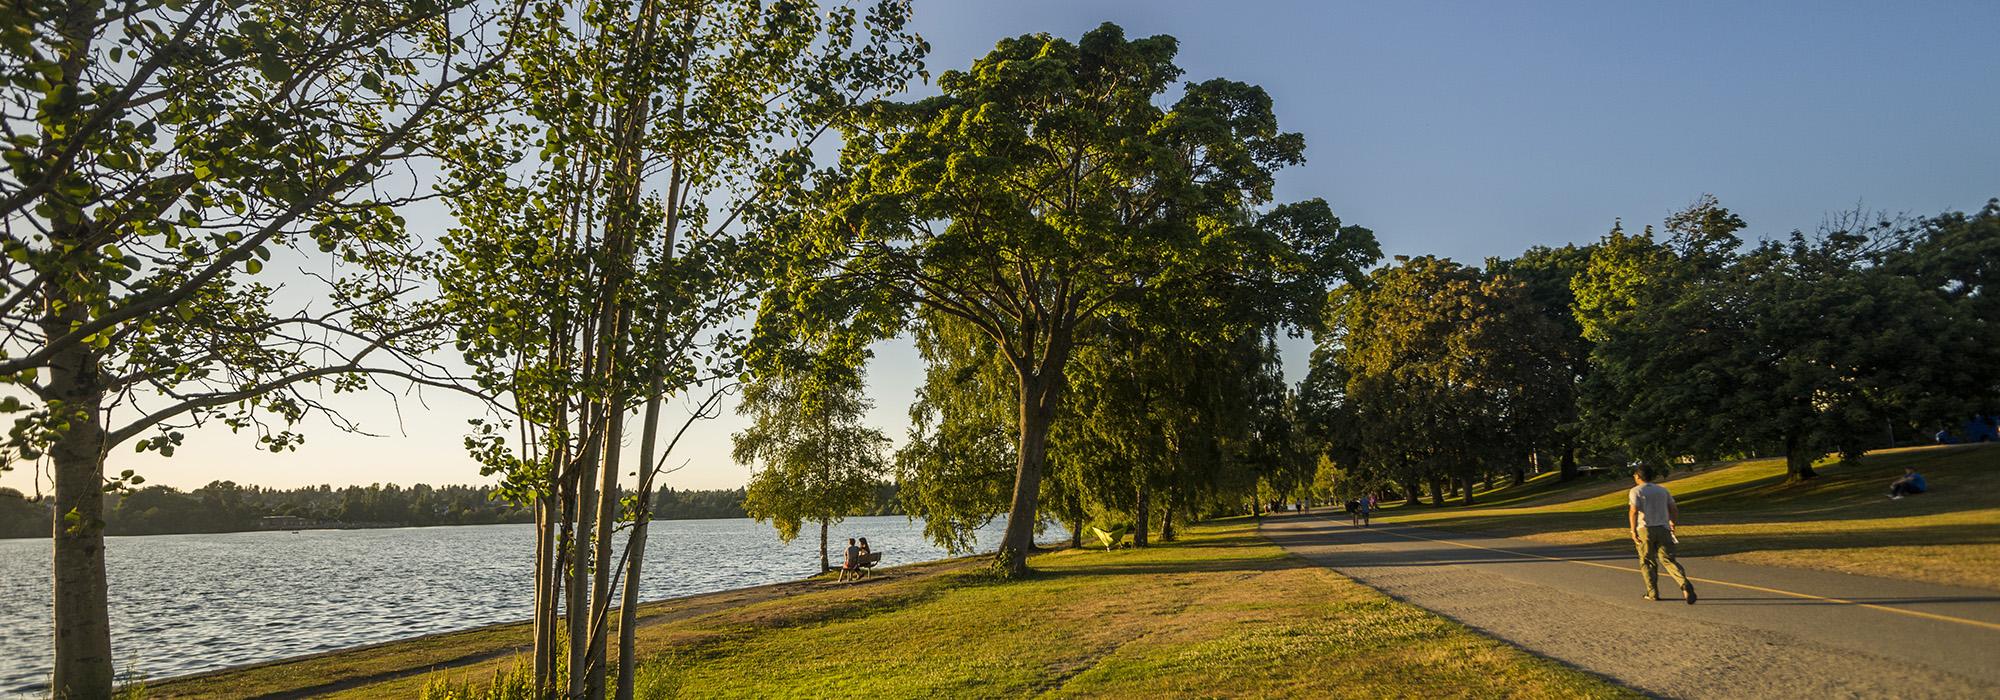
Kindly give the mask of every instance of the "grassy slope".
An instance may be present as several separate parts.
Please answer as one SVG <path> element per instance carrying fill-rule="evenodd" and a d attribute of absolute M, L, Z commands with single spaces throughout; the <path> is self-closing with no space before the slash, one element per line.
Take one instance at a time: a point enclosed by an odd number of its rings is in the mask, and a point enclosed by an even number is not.
<path fill-rule="evenodd" d="M 1013 583 L 992 583 L 975 567 L 961 566 L 899 571 L 857 585 L 809 584 L 789 595 L 755 600 L 641 628 L 643 697 L 1007 697 L 1031 694 L 1095 697 L 1429 697 L 1433 696 L 1628 697 L 1632 694 L 1583 673 L 1543 660 L 1289 556 L 1259 537 L 1249 520 L 1191 527 L 1183 542 L 1143 550 L 1065 551 L 1037 556 L 1033 578 Z M 427 682 L 463 680 L 478 684 L 514 662 L 504 658 L 424 676 L 411 676 L 342 691 L 337 697 L 415 697 Z M 229 690 L 233 696 L 276 688 L 237 682 L 316 673 L 315 668 L 280 667 L 256 676 L 218 676 L 199 686 L 155 686 L 153 696 Z M 332 679 L 315 676 L 290 681 L 315 685 Z M 384 666 L 357 659 L 346 665 Z"/>
<path fill-rule="evenodd" d="M 1679 530 L 1685 554 L 1995 589 L 2000 589 L 2000 445 L 1896 449 L 1873 453 L 1853 462 L 1820 465 L 1821 478 L 1802 484 L 1785 484 L 1782 459 L 1754 460 L 1676 474 L 1663 483 L 1676 494 L 1684 521 Z M 1624 491 L 1632 484 L 1623 476 L 1561 486 L 1547 473 L 1523 485 L 1475 495 L 1475 507 L 1392 507 L 1377 521 L 1519 536 L 1556 543 L 1621 545 L 1627 541 Z M 1915 465 L 1928 479 L 1933 492 L 1892 502 L 1886 498 L 1887 485 L 1907 465 Z"/>

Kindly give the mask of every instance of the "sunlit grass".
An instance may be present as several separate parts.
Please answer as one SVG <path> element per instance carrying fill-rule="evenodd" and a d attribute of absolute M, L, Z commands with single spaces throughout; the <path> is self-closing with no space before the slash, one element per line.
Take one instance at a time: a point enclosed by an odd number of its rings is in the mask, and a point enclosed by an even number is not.
<path fill-rule="evenodd" d="M 640 681 L 648 697 L 1009 697 L 1040 694 L 1083 697 L 1154 697 L 1617 696 L 1624 692 L 1563 666 L 1541 660 L 1293 558 L 1256 536 L 1252 522 L 1192 527 L 1182 542 L 1150 549 L 1062 552 L 1035 558 L 1037 573 L 1024 582 L 992 583 L 970 572 L 940 575 L 930 593 L 855 615 L 727 634 L 650 657 Z M 732 615 L 705 622 L 726 629 L 739 624 Z"/>
<path fill-rule="evenodd" d="M 455 678 L 441 674 L 429 678 L 418 696 L 420 700 L 535 700 L 533 666 L 527 659 L 516 659 L 512 665 L 495 671 L 489 679 L 480 682 L 461 675 Z"/>
<path fill-rule="evenodd" d="M 1237 520 L 1189 527 L 1180 542 L 1145 549 L 1060 551 L 1034 557 L 1035 573 L 1023 581 L 998 582 L 970 563 L 898 570 L 862 583 L 808 585 L 781 595 L 711 603 L 683 602 L 685 616 L 653 611 L 655 623 L 641 627 L 641 697 L 1009 697 L 1044 694 L 1071 697 L 1630 697 L 1630 693 L 1596 677 L 1538 658 L 1288 555 L 1259 536 L 1252 521 Z M 528 632 L 518 626 L 436 640 L 401 643 L 157 688 L 154 697 L 260 694 L 341 682 L 347 669 L 378 673 L 399 663 L 420 673 L 338 690 L 331 697 L 515 698 L 525 680 L 518 656 L 422 673 L 445 645 L 462 655 L 517 646 Z"/>
<path fill-rule="evenodd" d="M 1851 462 L 1830 462 L 1817 467 L 1822 477 L 1800 484 L 1787 484 L 1782 459 L 1761 459 L 1677 473 L 1664 482 L 1681 504 L 1683 522 L 1678 532 L 1686 554 L 1976 587 L 2000 589 L 2000 446 L 1953 446 L 1880 451 Z M 1521 485 L 1474 495 L 1479 504 L 1471 508 L 1391 507 L 1377 521 L 1520 536 L 1553 543 L 1622 545 L 1626 541 L 1625 490 L 1631 486 L 1628 478 L 1594 480 L 1576 485 L 1557 485 L 1549 473 Z M 1933 492 L 1893 502 L 1886 498 L 1887 486 L 1908 465 L 1917 467 L 1929 480 Z"/>
<path fill-rule="evenodd" d="M 1528 654 L 1289 556 L 1257 535 L 1254 522 L 1242 520 L 1191 527 L 1179 543 L 1139 550 L 1054 552 L 1033 558 L 1036 573 L 1022 581 L 994 582 L 980 565 L 898 573 L 857 585 L 825 585 L 800 594 L 763 600 L 641 628 L 641 697 L 838 697 L 937 698 L 1048 695 L 1068 697 L 1625 697 L 1633 694 L 1594 677 Z M 406 697 L 487 698 L 494 679 L 510 685 L 507 662 L 495 662 L 346 690 L 335 697 Z"/>

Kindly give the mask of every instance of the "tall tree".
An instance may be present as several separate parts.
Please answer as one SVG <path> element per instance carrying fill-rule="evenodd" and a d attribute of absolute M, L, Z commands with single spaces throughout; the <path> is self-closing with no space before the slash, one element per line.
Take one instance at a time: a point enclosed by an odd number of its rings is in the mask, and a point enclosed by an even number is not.
<path fill-rule="evenodd" d="M 791 276 L 793 314 L 846 314 L 858 308 L 876 334 L 890 334 L 910 323 L 915 307 L 956 317 L 986 335 L 1013 376 L 1017 436 L 1008 523 L 997 561 L 1007 572 L 1023 572 L 1037 517 L 1051 425 L 1058 411 L 1068 363 L 1083 330 L 1166 282 L 1230 275 L 1265 283 L 1275 307 L 1303 309 L 1339 263 L 1338 230 L 1303 229 L 1255 212 L 1270 200 L 1274 170 L 1301 160 L 1302 137 L 1278 131 L 1269 98 L 1260 88 L 1222 80 L 1188 85 L 1173 106 L 1158 105 L 1179 75 L 1171 36 L 1128 40 L 1120 28 L 1106 23 L 1075 43 L 1042 34 L 1006 39 L 969 69 L 939 76 L 940 96 L 911 103 L 879 105 L 864 128 L 850 130 L 839 168 L 821 174 L 820 201 L 804 220 L 816 243 L 797 250 Z"/>
<path fill-rule="evenodd" d="M 170 455 L 191 427 L 214 424 L 255 433 L 260 447 L 278 452 L 298 445 L 291 424 L 324 408 L 321 391 L 352 391 L 391 373 L 424 383 L 439 379 L 438 368 L 414 359 L 436 339 L 436 326 L 407 307 L 417 255 L 397 208 L 428 196 L 428 190 L 395 175 L 428 156 L 422 139 L 477 118 L 486 105 L 455 100 L 456 87 L 488 70 L 505 50 L 495 29 L 513 6 L 455 0 L 347 6 L 285 0 L 60 0 L 11 4 L 0 16 L 0 160 L 4 292 L 0 290 L 0 381 L 20 391 L 0 407 L 16 415 L 3 462 L 49 459 L 55 476 L 54 573 L 54 693 L 63 697 L 107 697 L 113 682 L 102 533 L 103 492 L 142 479 L 128 472 L 106 481 L 108 451 L 123 444 Z M 302 268 L 275 284 L 258 275 L 275 262 Z"/>
<path fill-rule="evenodd" d="M 908 2 L 885 0 L 865 9 L 805 2 L 623 0 L 611 3 L 547 0 L 523 26 L 521 57 L 476 91 L 506 98 L 517 111 L 446 139 L 458 227 L 444 243 L 452 262 L 438 273 L 460 329 L 459 346 L 485 386 L 514 404 L 515 420 L 483 422 L 467 444 L 490 473 L 503 473 L 514 498 L 537 504 L 535 671 L 542 694 L 554 694 L 558 648 L 568 648 L 569 696 L 602 697 L 612 665 L 607 653 L 613 601 L 621 600 L 617 696 L 631 697 L 636 602 L 653 487 L 675 439 L 661 423 L 665 398 L 685 395 L 698 405 L 695 418 L 712 412 L 715 382 L 739 374 L 740 339 L 728 326 L 758 299 L 759 252 L 786 242 L 760 239 L 773 212 L 798 184 L 815 141 L 852 113 L 853 105 L 899 89 L 918 70 L 923 44 L 907 31 Z M 626 426 L 635 410 L 641 417 L 635 498 L 621 498 Z M 631 519 L 623 564 L 612 560 L 612 531 Z"/>
<path fill-rule="evenodd" d="M 1890 400 L 1906 411 L 1896 418 L 1913 423 L 1962 419 L 1967 412 L 2000 413 L 2000 199 L 1991 199 L 1975 213 L 1949 212 L 1920 220 L 1909 229 L 1906 243 L 1882 254 L 1880 264 L 1887 272 L 1910 280 L 1945 303 L 1936 309 L 1951 337 L 1966 338 L 1971 342 L 1938 349 L 1939 354 L 1932 358 L 1924 394 L 1890 396 Z"/>
<path fill-rule="evenodd" d="M 926 537 L 953 552 L 972 551 L 976 529 L 1009 509 L 1017 445 L 1018 399 L 1013 395 L 1013 373 L 978 329 L 953 316 L 920 310 L 912 331 L 918 351 L 926 362 L 926 375 L 909 410 L 912 423 L 906 440 L 896 454 L 896 479 L 904 509 L 924 522 Z"/>
<path fill-rule="evenodd" d="M 880 431 L 864 425 L 871 402 L 864 396 L 862 377 L 845 363 L 816 363 L 818 367 L 775 369 L 745 386 L 738 411 L 750 415 L 753 425 L 735 434 L 733 457 L 738 464 L 759 467 L 750 480 L 743 506 L 751 518 L 771 522 L 786 543 L 797 537 L 806 522 L 818 523 L 821 571 L 831 570 L 828 546 L 829 527 L 848 516 L 866 514 L 874 504 L 877 485 L 890 468 L 884 455 L 889 439 Z"/>
<path fill-rule="evenodd" d="M 1472 481 L 1525 463 L 1530 437 L 1548 428 L 1535 396 L 1548 390 L 1537 387 L 1562 379 L 1560 364 L 1547 349 L 1558 332 L 1529 302 L 1525 285 L 1505 275 L 1493 275 L 1447 260 L 1425 256 L 1375 271 L 1367 280 L 1344 287 L 1333 295 L 1329 322 L 1313 360 L 1317 365 L 1304 391 L 1313 402 L 1314 421 L 1335 426 L 1337 439 L 1347 444 L 1326 453 L 1365 483 L 1377 478 L 1402 484 L 1413 502 L 1420 485 L 1429 485 L 1435 505 L 1442 505 L 1446 490 L 1461 490 L 1468 505 L 1472 499 Z M 1326 386 L 1337 379 L 1345 386 Z"/>
<path fill-rule="evenodd" d="M 1538 460 L 1545 456 L 1556 460 L 1559 480 L 1568 481 L 1578 474 L 1578 453 L 1584 441 L 1579 420 L 1579 390 L 1588 372 L 1591 346 L 1575 316 L 1574 280 L 1588 265 L 1593 248 L 1587 246 L 1566 245 L 1559 247 L 1534 246 L 1516 258 L 1488 262 L 1489 271 L 1515 279 L 1525 286 L 1525 302 L 1539 321 L 1515 337 L 1523 342 L 1524 359 L 1539 357 L 1544 362 L 1521 365 L 1521 369 L 1541 369 L 1520 376 L 1523 393 L 1519 398 L 1523 420 L 1518 424 L 1523 441 Z"/>
<path fill-rule="evenodd" d="M 1791 480 L 1814 478 L 1813 461 L 1832 451 L 1858 455 L 1888 419 L 1927 420 L 1976 402 L 1989 388 L 1961 381 L 1960 358 L 1981 358 L 1991 326 L 1968 321 L 1943 278 L 1921 274 L 1921 265 L 1904 265 L 1917 232 L 1904 223 L 1859 212 L 1834 218 L 1814 236 L 1798 232 L 1742 250 L 1735 235 L 1744 223 L 1709 197 L 1668 219 L 1666 241 L 1614 232 L 1606 238 L 1577 285 L 1579 318 L 1597 343 L 1586 405 L 1596 424 L 1641 457 L 1659 460 L 1743 455 L 1774 447 L 1785 456 Z"/>

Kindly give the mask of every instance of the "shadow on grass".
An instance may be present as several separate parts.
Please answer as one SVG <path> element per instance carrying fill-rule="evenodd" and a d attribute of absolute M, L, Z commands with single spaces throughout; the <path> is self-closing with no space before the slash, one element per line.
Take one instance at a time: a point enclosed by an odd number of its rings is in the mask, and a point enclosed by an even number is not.
<path fill-rule="evenodd" d="M 1291 557 L 1280 556 L 1271 558 L 1211 559 L 1196 561 L 1108 563 L 1083 567 L 1042 568 L 1031 570 L 1030 579 L 1047 580 L 1087 577 L 1146 576 L 1166 574 L 1219 573 L 1236 572 L 1265 572 L 1314 567 L 1310 564 Z"/>
<path fill-rule="evenodd" d="M 1602 548 L 1530 543 L 1515 543 L 1507 546 L 1506 551 L 1458 548 L 1383 549 L 1373 548 L 1342 549 L 1338 559 L 1342 566 L 1375 567 L 1552 562 L 1546 557 L 1582 561 L 1624 561 L 1633 558 L 1630 550 L 1607 551 Z M 1403 544 L 1411 541 L 1390 533 L 1398 528 L 1384 526 L 1370 529 L 1344 528 L 1332 531 L 1288 532 L 1280 531 L 1266 532 L 1265 536 L 1273 543 L 1289 549 L 1331 545 Z"/>

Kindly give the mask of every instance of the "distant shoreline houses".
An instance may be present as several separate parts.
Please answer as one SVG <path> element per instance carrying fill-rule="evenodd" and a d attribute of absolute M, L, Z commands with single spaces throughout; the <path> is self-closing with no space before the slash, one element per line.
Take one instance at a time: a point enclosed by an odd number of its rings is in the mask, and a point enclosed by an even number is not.
<path fill-rule="evenodd" d="M 426 526 L 438 526 L 398 522 L 350 522 L 335 520 L 325 520 L 308 518 L 292 515 L 272 515 L 259 518 L 257 522 L 257 530 L 353 529 L 377 529 Z"/>
<path fill-rule="evenodd" d="M 321 521 L 290 515 L 273 515 L 261 517 L 258 524 L 260 530 L 292 530 L 324 527 Z"/>

